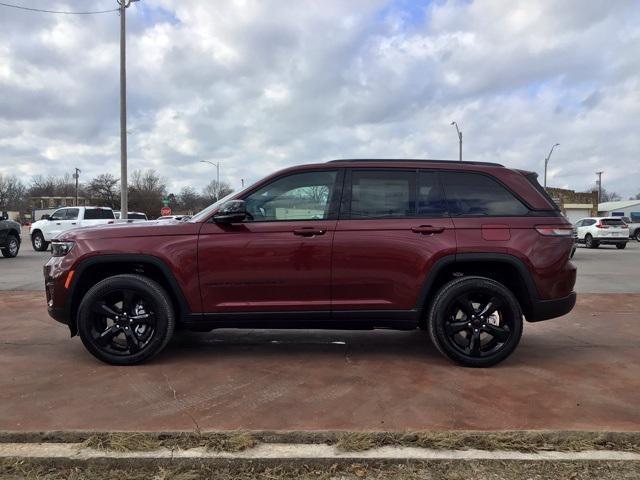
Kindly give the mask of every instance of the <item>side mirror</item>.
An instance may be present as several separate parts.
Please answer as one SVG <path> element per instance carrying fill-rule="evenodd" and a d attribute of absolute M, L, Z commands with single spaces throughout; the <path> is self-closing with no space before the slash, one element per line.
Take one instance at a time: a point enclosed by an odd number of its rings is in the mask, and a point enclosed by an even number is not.
<path fill-rule="evenodd" d="M 243 221 L 246 217 L 247 214 L 245 202 L 242 200 L 230 200 L 221 205 L 217 211 L 213 216 L 213 220 L 218 223 L 237 223 Z"/>

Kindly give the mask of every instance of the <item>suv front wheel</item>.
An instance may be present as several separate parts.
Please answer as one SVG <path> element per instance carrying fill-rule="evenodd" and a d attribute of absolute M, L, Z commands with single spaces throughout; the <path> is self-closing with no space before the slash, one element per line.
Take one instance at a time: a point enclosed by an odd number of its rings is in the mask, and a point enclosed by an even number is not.
<path fill-rule="evenodd" d="M 467 367 L 486 367 L 496 364 L 508 357 L 516 348 L 522 335 L 523 325 L 521 308 L 513 293 L 503 285 L 491 279 L 475 276 L 471 276 L 452 280 L 440 289 L 431 305 L 428 315 L 429 334 L 433 343 L 442 354 L 454 361 Z"/>
<path fill-rule="evenodd" d="M 161 351 L 172 336 L 175 324 L 174 312 L 165 290 L 155 281 L 140 275 L 123 274 L 106 278 L 90 288 L 83 298 L 78 311 L 78 331 L 82 341 L 89 352 L 102 361 L 117 365 L 130 365 L 140 363 L 149 359 Z"/>

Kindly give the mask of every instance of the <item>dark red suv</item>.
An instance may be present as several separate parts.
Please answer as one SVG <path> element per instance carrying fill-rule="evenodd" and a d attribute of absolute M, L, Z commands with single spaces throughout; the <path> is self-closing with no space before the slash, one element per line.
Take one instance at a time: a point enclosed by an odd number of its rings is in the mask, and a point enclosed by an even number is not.
<path fill-rule="evenodd" d="M 447 357 L 466 366 L 489 366 L 506 358 L 520 342 L 524 318 L 532 322 L 564 315 L 574 307 L 576 269 L 568 259 L 573 245 L 572 228 L 536 180 L 536 174 L 488 163 L 415 160 L 341 160 L 295 167 L 278 172 L 239 193 L 217 202 L 187 221 L 130 223 L 87 228 L 64 233 L 52 243 L 52 257 L 44 268 L 49 315 L 69 326 L 72 335 L 79 334 L 86 348 L 99 359 L 114 364 L 133 364 L 149 359 L 165 347 L 175 328 L 203 331 L 224 328 L 426 329 L 436 347 Z"/>

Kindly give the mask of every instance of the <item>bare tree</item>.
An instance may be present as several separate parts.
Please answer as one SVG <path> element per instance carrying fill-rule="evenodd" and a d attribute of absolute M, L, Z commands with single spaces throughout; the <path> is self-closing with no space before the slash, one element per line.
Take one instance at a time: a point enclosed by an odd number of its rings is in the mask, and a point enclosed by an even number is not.
<path fill-rule="evenodd" d="M 119 208 L 120 202 L 120 194 L 118 186 L 120 180 L 111 174 L 108 173 L 99 175 L 90 181 L 87 187 L 87 192 L 93 203 L 99 204 L 99 206 L 108 206 L 112 208 Z"/>
<path fill-rule="evenodd" d="M 218 182 L 214 179 L 204 188 L 202 193 L 206 200 L 210 203 L 215 202 L 234 191 L 228 183 L 224 182 Z"/>
<path fill-rule="evenodd" d="M 179 202 L 179 206 L 187 212 L 194 212 L 198 210 L 202 203 L 202 200 L 194 188 L 190 186 L 186 186 L 181 189 L 178 198 Z"/>
<path fill-rule="evenodd" d="M 166 180 L 162 177 L 153 169 L 139 170 L 134 171 L 129 181 L 129 206 L 130 210 L 142 211 L 152 218 L 157 217 L 162 207 L 162 200 L 166 193 Z"/>
<path fill-rule="evenodd" d="M 27 198 L 26 194 L 27 190 L 24 184 L 15 175 L 7 176 L 0 174 L 0 210 L 17 210 L 19 211 L 25 209 L 27 202 Z"/>

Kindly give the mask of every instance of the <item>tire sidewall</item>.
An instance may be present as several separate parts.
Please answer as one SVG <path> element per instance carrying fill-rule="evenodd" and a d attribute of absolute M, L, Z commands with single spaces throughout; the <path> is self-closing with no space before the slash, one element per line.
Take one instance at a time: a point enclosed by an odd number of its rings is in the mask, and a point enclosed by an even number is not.
<path fill-rule="evenodd" d="M 2 249 L 2 255 L 7 258 L 14 258 L 18 255 L 20 247 L 20 243 L 18 239 L 14 234 L 8 235 L 8 239 L 6 244 L 6 248 Z M 16 246 L 15 254 L 11 252 L 11 244 L 15 242 Z"/>
<path fill-rule="evenodd" d="M 430 308 L 429 315 L 429 332 L 433 342 L 440 352 L 450 359 L 462 365 L 470 367 L 486 367 L 497 364 L 507 358 L 515 349 L 518 345 L 523 331 L 523 324 L 521 308 L 517 300 L 511 291 L 496 281 L 483 277 L 464 277 L 445 284 L 437 294 Z M 483 357 L 473 357 L 465 355 L 457 350 L 449 344 L 444 327 L 446 320 L 447 313 L 453 300 L 462 294 L 475 292 L 479 290 L 501 296 L 506 305 L 510 316 L 512 333 L 506 343 L 496 353 Z"/>
<path fill-rule="evenodd" d="M 590 234 L 586 234 L 588 235 L 585 238 L 585 246 L 588 248 L 593 248 L 594 246 L 594 242 L 593 238 Z"/>
<path fill-rule="evenodd" d="M 81 301 L 77 316 L 78 333 L 86 349 L 99 360 L 116 365 L 131 365 L 140 363 L 150 359 L 158 353 L 165 347 L 173 333 L 175 322 L 173 310 L 166 293 L 159 284 L 145 277 L 137 275 L 119 275 L 103 280 L 90 288 Z M 124 288 L 139 292 L 152 304 L 152 308 L 156 316 L 155 330 L 150 343 L 141 351 L 135 354 L 122 356 L 109 353 L 96 346 L 91 335 L 91 307 L 93 303 L 108 294 Z"/>
<path fill-rule="evenodd" d="M 37 232 L 32 235 L 32 245 L 35 251 L 42 251 L 46 250 L 46 242 L 45 242 L 43 234 L 41 232 Z M 36 239 L 39 238 L 40 240 L 40 246 L 39 248 L 36 244 Z"/>

